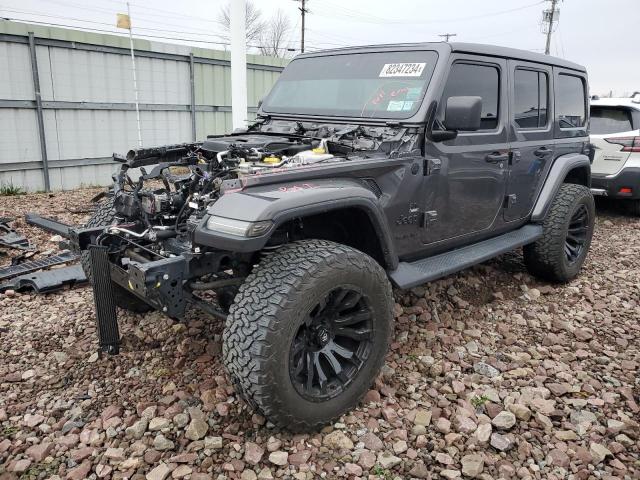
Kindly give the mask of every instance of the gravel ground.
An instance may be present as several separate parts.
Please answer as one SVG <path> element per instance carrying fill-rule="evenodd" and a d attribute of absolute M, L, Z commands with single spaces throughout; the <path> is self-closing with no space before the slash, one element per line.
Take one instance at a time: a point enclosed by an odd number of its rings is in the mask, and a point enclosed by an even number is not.
<path fill-rule="evenodd" d="M 276 430 L 238 399 L 220 364 L 222 325 L 192 311 L 185 323 L 177 323 L 156 313 L 138 316 L 121 312 L 122 355 L 98 359 L 91 291 L 87 286 L 39 297 L 28 293 L 0 296 L 0 479 L 27 478 L 90 478 L 184 479 L 358 478 L 607 479 L 640 478 L 640 322 L 640 221 L 600 207 L 593 248 L 582 275 L 566 286 L 540 283 L 526 273 L 519 255 L 512 254 L 434 283 L 396 294 L 395 338 L 382 373 L 360 406 L 320 433 L 300 435 Z M 79 224 L 87 214 L 72 214 L 67 209 L 87 206 L 96 189 L 50 195 L 42 194 L 0 198 L 0 216 L 35 211 Z M 15 222 L 19 230 L 31 236 L 42 251 L 57 249 L 48 234 Z"/>

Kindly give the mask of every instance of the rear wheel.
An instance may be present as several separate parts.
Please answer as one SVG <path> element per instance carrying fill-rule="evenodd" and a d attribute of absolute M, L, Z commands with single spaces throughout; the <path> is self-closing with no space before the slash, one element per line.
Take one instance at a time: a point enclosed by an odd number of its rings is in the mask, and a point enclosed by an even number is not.
<path fill-rule="evenodd" d="M 580 270 L 588 253 L 594 229 L 595 215 L 595 206 L 593 197 L 589 189 L 585 186 L 573 184 L 563 184 L 558 192 L 549 212 L 543 224 L 543 236 L 537 241 L 524 247 L 524 260 L 529 271 L 534 275 L 543 279 L 558 282 L 566 282 L 574 278 Z"/>
<path fill-rule="evenodd" d="M 310 240 L 290 244 L 267 256 L 253 271 L 240 288 L 227 320 L 223 338 L 223 355 L 225 366 L 241 396 L 272 422 L 282 427 L 297 430 L 311 430 L 326 424 L 354 406 L 369 388 L 382 365 L 390 337 L 392 323 L 393 299 L 389 282 L 383 269 L 370 257 L 349 247 L 328 241 Z"/>
<path fill-rule="evenodd" d="M 134 295 L 119 285 L 112 282 L 112 284 L 116 305 L 123 309 L 138 313 L 144 313 L 151 310 L 151 307 Z M 106 226 L 111 224 L 115 218 L 114 203 L 114 198 L 110 197 L 105 201 L 98 205 L 96 210 L 85 226 L 90 227 Z M 81 255 L 81 265 L 89 281 L 92 283 L 92 277 L 90 256 L 88 251 L 83 251 Z"/>

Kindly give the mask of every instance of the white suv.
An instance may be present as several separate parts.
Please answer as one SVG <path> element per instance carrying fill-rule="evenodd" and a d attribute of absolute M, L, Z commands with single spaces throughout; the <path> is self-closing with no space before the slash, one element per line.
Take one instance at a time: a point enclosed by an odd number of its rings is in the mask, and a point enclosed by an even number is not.
<path fill-rule="evenodd" d="M 629 200 L 635 214 L 640 215 L 640 92 L 636 92 L 631 98 L 591 98 L 591 115 L 590 130 L 591 142 L 595 148 L 595 153 L 592 165 L 592 189 L 593 193 L 621 199 Z"/>

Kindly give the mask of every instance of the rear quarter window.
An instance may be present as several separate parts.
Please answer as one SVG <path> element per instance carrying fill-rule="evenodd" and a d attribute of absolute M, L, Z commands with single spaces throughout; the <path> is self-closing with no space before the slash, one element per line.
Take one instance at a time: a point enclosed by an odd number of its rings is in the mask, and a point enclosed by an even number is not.
<path fill-rule="evenodd" d="M 581 77 L 567 74 L 559 74 L 555 95 L 556 111 L 560 129 L 585 127 L 586 121 L 585 85 Z"/>
<path fill-rule="evenodd" d="M 598 135 L 603 135 L 630 131 L 634 129 L 631 109 L 622 107 L 609 107 L 593 105 L 590 110 L 591 114 L 590 129 L 590 133 Z"/>

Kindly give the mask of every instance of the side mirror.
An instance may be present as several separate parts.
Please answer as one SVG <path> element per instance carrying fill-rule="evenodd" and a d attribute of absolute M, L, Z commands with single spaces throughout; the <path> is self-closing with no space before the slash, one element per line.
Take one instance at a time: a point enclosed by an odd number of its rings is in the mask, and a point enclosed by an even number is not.
<path fill-rule="evenodd" d="M 456 131 L 475 131 L 479 129 L 481 125 L 482 98 L 478 96 L 454 96 L 448 98 L 445 111 L 444 125 L 447 130 Z"/>

